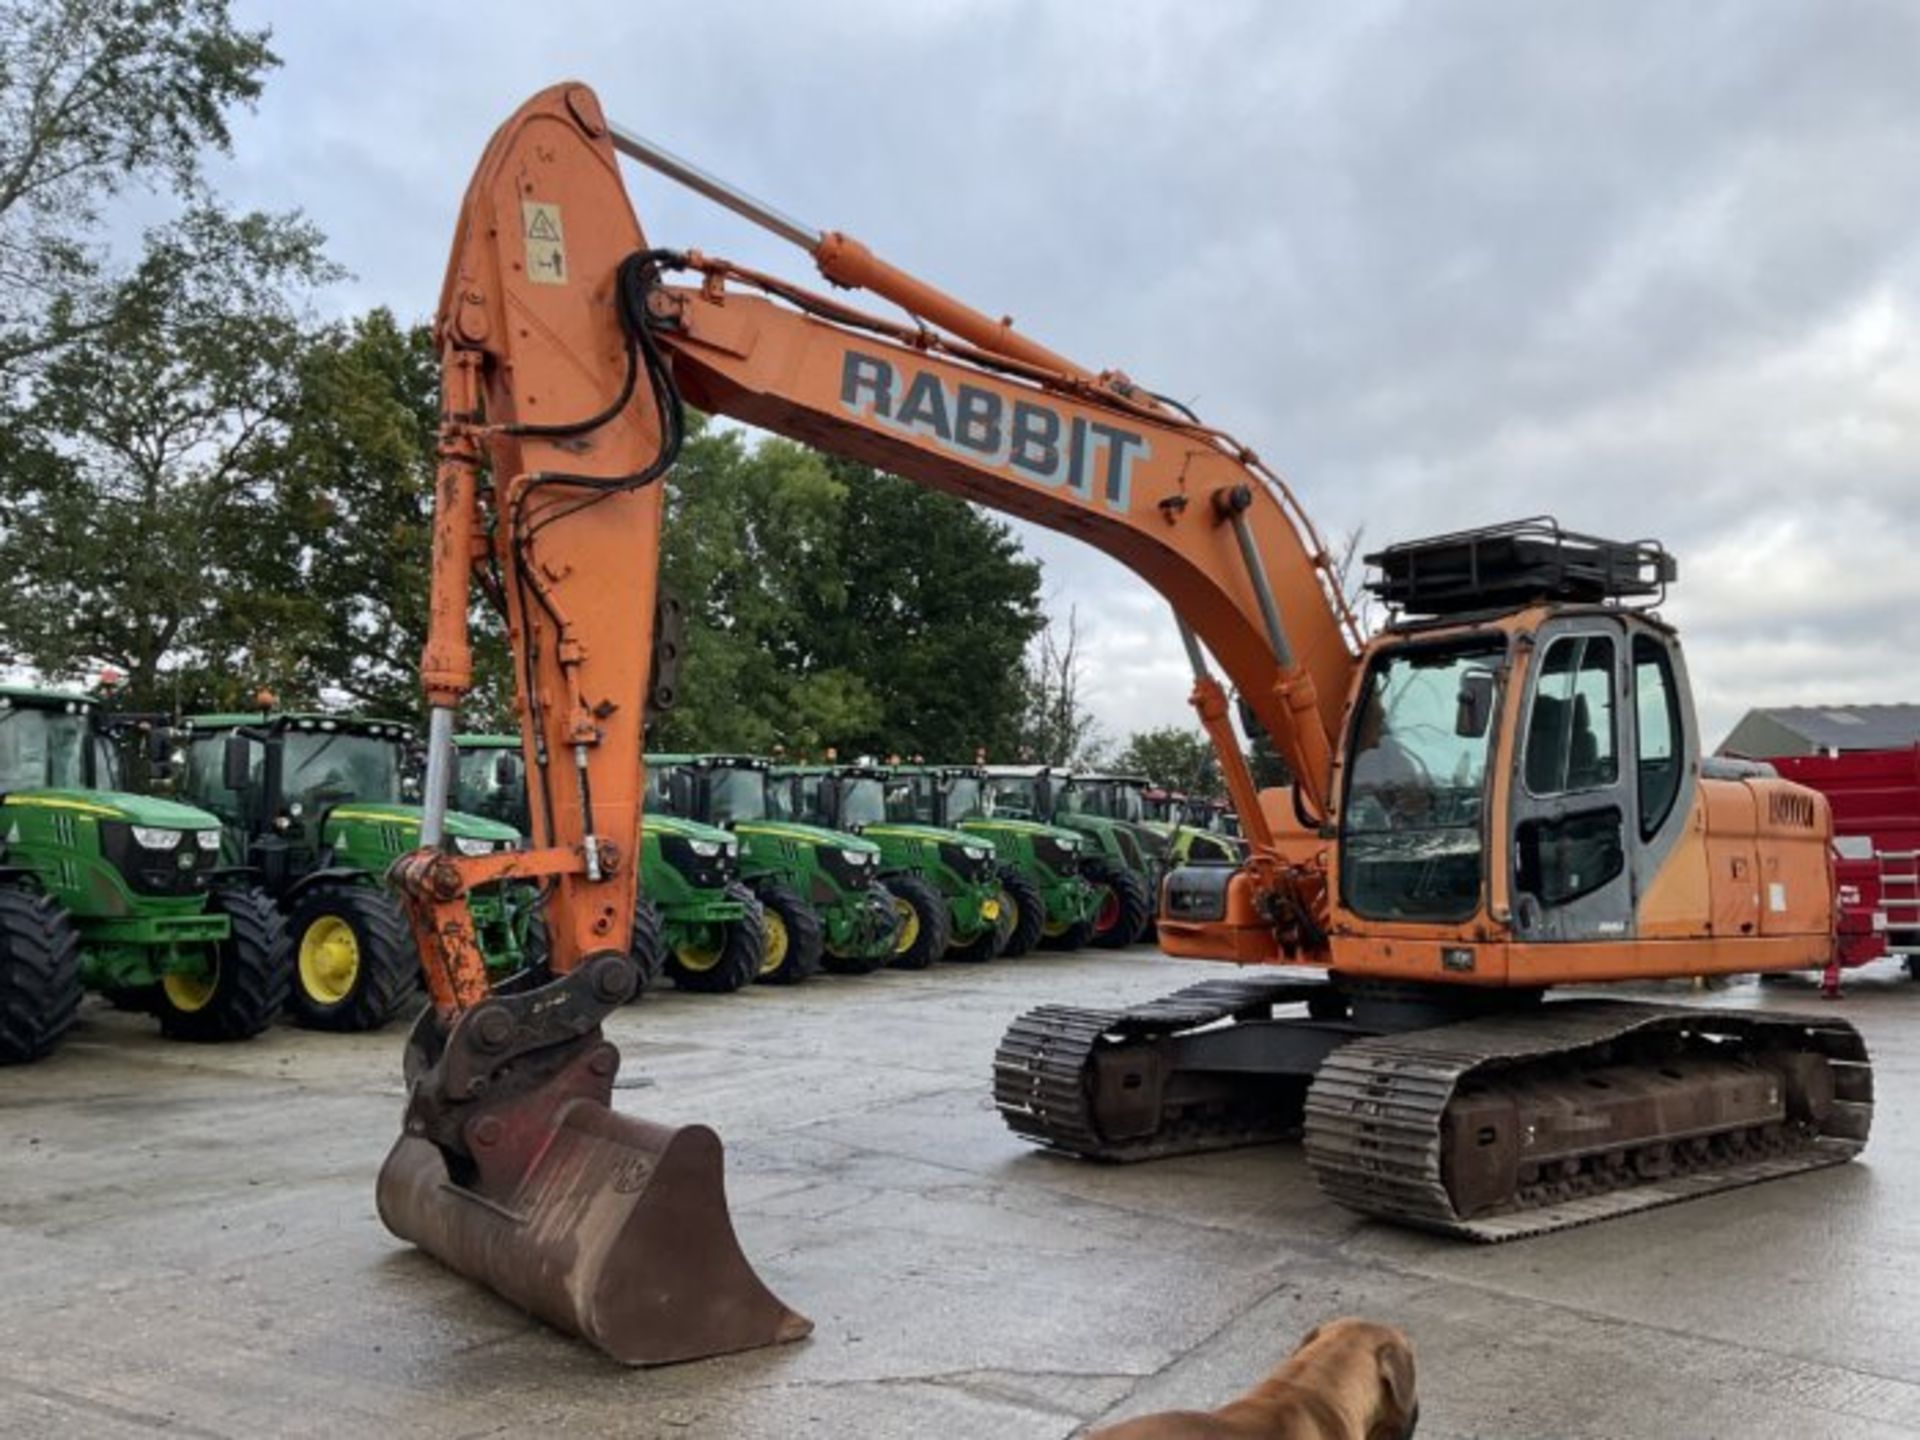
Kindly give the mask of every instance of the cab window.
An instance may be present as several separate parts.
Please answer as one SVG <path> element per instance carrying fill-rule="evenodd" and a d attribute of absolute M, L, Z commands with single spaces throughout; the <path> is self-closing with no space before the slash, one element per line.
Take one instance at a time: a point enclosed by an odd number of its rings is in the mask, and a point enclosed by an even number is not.
<path fill-rule="evenodd" d="M 1640 634 L 1633 640 L 1634 686 L 1638 732 L 1638 785 L 1641 838 L 1650 839 L 1663 826 L 1677 799 L 1681 777 L 1681 721 L 1678 692 L 1668 649 L 1651 636 Z"/>
<path fill-rule="evenodd" d="M 1526 738 L 1524 770 L 1527 789 L 1535 796 L 1549 796 L 1611 786 L 1619 776 L 1614 696 L 1615 646 L 1609 636 L 1564 636 L 1551 643 L 1542 662 Z"/>

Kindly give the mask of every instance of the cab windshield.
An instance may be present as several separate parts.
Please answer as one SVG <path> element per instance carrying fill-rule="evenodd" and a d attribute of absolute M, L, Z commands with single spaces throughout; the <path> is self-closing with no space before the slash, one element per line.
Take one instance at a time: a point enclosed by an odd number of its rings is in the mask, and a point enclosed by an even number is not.
<path fill-rule="evenodd" d="M 986 812 L 982 781 L 976 776 L 959 776 L 949 781 L 945 796 L 945 823 L 952 825 L 966 819 L 979 817 Z"/>
<path fill-rule="evenodd" d="M 315 807 L 350 801 L 395 803 L 401 800 L 402 749 L 390 740 L 342 732 L 292 731 L 285 737 L 282 785 L 287 799 Z"/>
<path fill-rule="evenodd" d="M 746 767 L 719 767 L 708 771 L 709 813 L 701 818 L 708 824 L 723 825 L 739 821 L 754 821 L 768 818 L 767 771 Z"/>
<path fill-rule="evenodd" d="M 840 782 L 839 807 L 839 827 L 848 830 L 857 830 L 866 826 L 884 823 L 887 817 L 887 801 L 883 782 L 875 777 L 843 777 Z"/>
<path fill-rule="evenodd" d="M 466 749 L 458 752 L 453 801 L 456 810 L 497 820 L 520 829 L 526 828 L 527 810 L 526 778 L 521 757 L 515 750 L 502 747 Z"/>
<path fill-rule="evenodd" d="M 0 792 L 41 788 L 87 788 L 89 784 L 88 763 L 90 728 L 87 715 L 15 706 L 0 711 Z"/>
<path fill-rule="evenodd" d="M 1070 785 L 1063 798 L 1063 808 L 1069 813 L 1077 813 L 1141 824 L 1146 817 L 1143 797 L 1137 788 L 1109 782 L 1089 785 Z"/>
<path fill-rule="evenodd" d="M 935 823 L 937 818 L 934 807 L 934 778 L 928 775 L 899 776 L 888 788 L 887 819 L 897 823 Z"/>
<path fill-rule="evenodd" d="M 1455 921 L 1470 917 L 1478 907 L 1484 874 L 1483 795 L 1491 744 L 1493 705 L 1475 700 L 1492 682 L 1504 654 L 1497 640 L 1466 645 L 1391 651 L 1375 659 L 1366 678 L 1351 739 L 1339 855 L 1343 899 L 1358 915 L 1381 920 Z"/>
<path fill-rule="evenodd" d="M 1026 819 L 1042 819 L 1038 799 L 1041 783 L 1038 777 L 1009 777 L 995 776 L 986 781 L 986 810 L 990 815 Z"/>

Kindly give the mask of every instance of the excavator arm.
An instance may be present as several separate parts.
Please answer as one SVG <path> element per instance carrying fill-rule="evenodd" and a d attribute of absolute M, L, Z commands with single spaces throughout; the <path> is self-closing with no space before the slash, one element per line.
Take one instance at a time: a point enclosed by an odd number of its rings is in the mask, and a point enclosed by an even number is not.
<path fill-rule="evenodd" d="M 409 1040 L 407 1129 L 384 1169 L 378 1197 L 389 1227 L 553 1321 L 639 1364 L 788 1339 L 808 1328 L 759 1284 L 734 1244 L 720 1188 L 718 1142 L 699 1126 L 674 1131 L 613 1115 L 608 1105 L 617 1057 L 599 1025 L 638 985 L 629 949 L 636 893 L 646 717 L 661 685 L 653 642 L 663 477 L 674 461 L 690 403 L 1080 537 L 1125 563 L 1170 601 L 1195 669 L 1194 704 L 1215 743 L 1251 845 L 1237 926 L 1187 927 L 1182 952 L 1264 960 L 1315 941 L 1313 877 L 1280 852 L 1238 747 L 1208 652 L 1290 766 L 1305 815 L 1326 815 L 1338 726 L 1356 661 L 1356 640 L 1322 546 L 1281 482 L 1244 446 L 1114 372 L 1091 373 L 890 266 L 844 235 L 817 232 L 758 205 L 609 123 L 586 87 L 561 84 L 529 100 L 492 139 L 464 199 L 435 326 L 444 372 L 425 685 L 431 714 L 423 848 L 396 864 L 432 1001 Z M 467 616 L 477 589 L 504 609 L 513 656 L 533 821 L 528 851 L 467 859 L 442 849 L 455 713 L 473 678 Z M 826 280 L 894 302 L 909 318 L 894 322 L 715 258 L 650 249 L 619 177 L 620 151 L 684 180 L 808 249 Z M 529 879 L 544 887 L 550 973 L 490 988 L 465 901 L 474 886 Z"/>

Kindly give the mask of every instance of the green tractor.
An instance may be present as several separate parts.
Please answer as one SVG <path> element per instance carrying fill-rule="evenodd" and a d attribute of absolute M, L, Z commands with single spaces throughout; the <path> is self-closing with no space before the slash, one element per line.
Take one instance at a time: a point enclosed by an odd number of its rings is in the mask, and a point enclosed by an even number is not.
<path fill-rule="evenodd" d="M 986 770 L 979 766 L 902 765 L 891 768 L 898 785 L 889 795 L 889 817 L 955 830 L 990 842 L 996 851 L 1001 887 L 1001 924 L 1007 935 L 1002 955 L 1022 956 L 1041 942 L 1052 948 L 1075 949 L 1088 942 L 1106 892 L 1081 875 L 1082 837 L 1074 831 L 1039 822 L 990 812 L 986 803 Z"/>
<path fill-rule="evenodd" d="M 1164 842 L 1145 826 L 1141 794 L 1147 782 L 1130 777 L 1076 774 L 1046 766 L 990 766 L 986 768 L 986 808 L 992 815 L 1035 820 L 1079 833 L 1088 847 L 1081 857 L 1081 874 L 1102 892 L 1089 937 L 1091 943 L 1108 948 L 1125 948 L 1151 935 L 1157 892 L 1165 869 Z"/>
<path fill-rule="evenodd" d="M 760 901 L 738 876 L 737 840 L 723 830 L 657 812 L 650 806 L 641 831 L 641 896 L 637 899 L 632 953 L 642 972 L 643 991 L 665 975 L 679 988 L 700 993 L 732 993 L 753 982 L 795 983 L 810 972 L 789 962 L 785 953 L 771 954 Z M 525 769 L 519 737 L 509 735 L 455 735 L 454 804 L 461 809 L 506 823 L 524 835 L 531 831 Z"/>
<path fill-rule="evenodd" d="M 645 811 L 650 815 L 670 815 L 726 829 L 739 840 L 741 875 L 764 907 L 768 954 L 804 973 L 820 967 L 835 973 L 870 973 L 896 959 L 904 926 L 894 898 L 880 881 L 881 853 L 872 841 L 801 822 L 790 814 L 763 758 L 734 755 L 649 755 Z"/>
<path fill-rule="evenodd" d="M 1244 861 L 1247 847 L 1217 828 L 1216 816 L 1223 810 L 1213 802 L 1161 787 L 1143 787 L 1144 824 L 1165 842 L 1166 868 L 1189 864 L 1214 864 L 1237 865 Z"/>
<path fill-rule="evenodd" d="M 898 813 L 910 787 L 876 765 L 801 765 L 776 767 L 772 779 L 787 812 L 807 822 L 859 836 L 880 847 L 881 880 L 894 899 L 903 926 L 892 964 L 898 968 L 922 969 L 938 958 L 978 963 L 994 959 L 1011 936 L 1002 926 L 1002 885 L 991 844 L 981 838 L 905 819 Z"/>
<path fill-rule="evenodd" d="M 0 1064 L 38 1060 L 55 1049 L 74 1020 L 84 989 L 100 990 L 119 1008 L 149 1011 L 171 1039 L 226 1042 L 256 1035 L 270 1025 L 286 999 L 290 970 L 286 929 L 271 898 L 244 877 L 222 867 L 219 823 L 213 815 L 182 803 L 118 791 L 118 759 L 97 701 L 85 696 L 0 686 Z"/>
<path fill-rule="evenodd" d="M 250 873 L 285 913 L 296 956 L 289 1006 L 296 1024 L 343 1033 L 380 1029 L 417 999 L 420 965 L 403 906 L 383 883 L 392 860 L 417 847 L 423 811 L 405 800 L 414 731 L 404 723 L 336 715 L 252 712 L 190 716 L 175 731 L 185 750 L 179 793 L 219 817 L 225 863 Z M 482 949 L 503 969 L 523 969 L 536 889 L 520 884 L 488 887 L 472 896 L 473 915 Z M 513 827 L 477 816 L 449 813 L 446 845 L 464 855 L 478 855 L 518 846 Z"/>

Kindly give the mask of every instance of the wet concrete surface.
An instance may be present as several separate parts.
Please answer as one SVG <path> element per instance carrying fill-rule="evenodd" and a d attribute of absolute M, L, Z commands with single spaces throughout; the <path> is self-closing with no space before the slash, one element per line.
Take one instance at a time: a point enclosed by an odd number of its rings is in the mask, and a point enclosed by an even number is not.
<path fill-rule="evenodd" d="M 0 1072 L 0 1435 L 492 1435 L 1065 1437 L 1091 1422 L 1159 1408 L 1218 1404 L 1258 1378 L 1317 1320 L 1357 1312 L 1406 1328 L 1418 1347 L 1423 1437 L 1875 1437 L 1920 1434 L 1920 987 L 1887 965 L 1854 977 L 1840 1011 L 1864 1030 L 1875 1055 L 1880 1098 L 1873 1142 L 1859 1163 L 1496 1249 L 1463 1245 L 1363 1222 L 1322 1199 L 1290 1145 L 1113 1169 L 1035 1153 L 1004 1131 L 987 1096 L 990 1054 L 1007 1021 L 1036 1003 L 1129 1003 L 1225 970 L 1134 951 L 818 981 L 798 990 L 649 998 L 609 1027 L 627 1057 L 618 1108 L 668 1122 L 707 1121 L 726 1139 L 732 1208 L 745 1249 L 771 1286 L 818 1325 L 808 1342 L 658 1371 L 622 1371 L 388 1237 L 372 1210 L 373 1177 L 398 1124 L 398 1033 L 344 1038 L 278 1029 L 253 1044 L 213 1049 L 161 1042 L 147 1022 L 90 1004 L 70 1044 L 46 1064 Z M 1831 1012 L 1810 987 L 1743 984 L 1699 995 L 1665 988 L 1658 998 Z"/>

